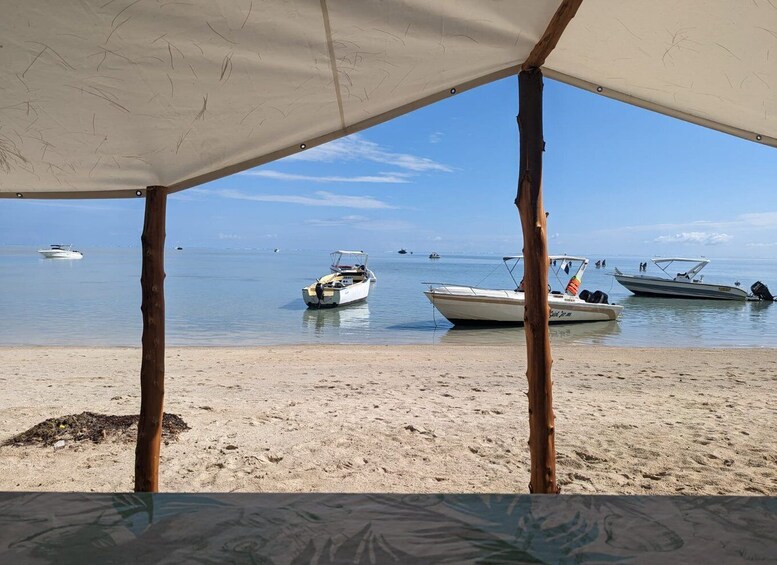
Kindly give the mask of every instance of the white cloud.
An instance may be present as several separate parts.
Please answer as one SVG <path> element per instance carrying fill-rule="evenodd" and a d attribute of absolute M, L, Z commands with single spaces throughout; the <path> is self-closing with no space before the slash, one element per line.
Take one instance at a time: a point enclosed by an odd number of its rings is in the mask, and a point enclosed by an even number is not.
<path fill-rule="evenodd" d="M 248 194 L 233 190 L 220 190 L 213 193 L 227 198 L 250 201 L 285 203 L 309 206 L 355 208 L 360 209 L 390 209 L 397 208 L 370 196 L 354 196 L 340 195 L 323 191 L 316 191 L 313 196 L 290 195 L 286 194 L 279 195 L 267 194 Z"/>
<path fill-rule="evenodd" d="M 379 173 L 376 175 L 371 175 L 351 177 L 333 176 L 314 176 L 286 173 L 270 170 L 253 170 L 239 174 L 249 176 L 256 176 L 278 180 L 291 181 L 302 181 L 324 183 L 409 183 L 408 177 L 411 176 L 406 173 Z"/>
<path fill-rule="evenodd" d="M 738 215 L 732 219 L 715 221 L 709 220 L 699 220 L 680 223 L 648 224 L 624 226 L 608 229 L 598 230 L 594 233 L 599 233 L 611 235 L 618 233 L 662 231 L 668 231 L 695 228 L 701 230 L 729 230 L 761 228 L 777 228 L 777 212 L 758 212 L 756 213 L 747 213 Z"/>
<path fill-rule="evenodd" d="M 756 243 L 748 243 L 747 246 L 749 247 L 768 248 L 773 247 L 777 247 L 777 242 L 767 243 L 763 243 L 760 242 Z"/>
<path fill-rule="evenodd" d="M 429 143 L 434 144 L 435 144 L 439 143 L 442 139 L 444 135 L 442 132 L 437 131 L 432 133 L 429 136 Z"/>
<path fill-rule="evenodd" d="M 453 172 L 452 168 L 428 158 L 402 153 L 394 153 L 374 142 L 368 141 L 359 135 L 355 134 L 346 138 L 342 138 L 314 148 L 289 156 L 286 160 L 295 160 L 321 162 L 348 161 L 369 161 L 391 165 L 404 169 L 416 172 L 428 172 L 432 171 L 447 172 Z"/>
<path fill-rule="evenodd" d="M 777 212 L 763 212 L 761 213 L 753 213 L 743 214 L 738 217 L 747 224 L 759 227 L 777 227 Z"/>
<path fill-rule="evenodd" d="M 306 224 L 317 227 L 328 227 L 347 226 L 353 229 L 358 229 L 368 231 L 399 231 L 412 229 L 413 225 L 401 220 L 377 220 L 357 215 L 350 215 L 337 218 L 315 219 L 306 220 Z"/>
<path fill-rule="evenodd" d="M 339 218 L 319 219 L 314 219 L 306 220 L 306 223 L 310 225 L 324 227 L 361 224 L 369 221 L 369 218 L 357 215 L 350 215 Z"/>
<path fill-rule="evenodd" d="M 218 239 L 221 240 L 237 240 L 242 239 L 242 236 L 235 234 L 223 233 L 219 233 L 218 235 Z"/>
<path fill-rule="evenodd" d="M 725 243 L 733 239 L 733 236 L 727 234 L 721 233 L 693 232 L 684 232 L 671 235 L 666 235 L 657 237 L 652 241 L 659 243 L 688 243 L 706 245 L 717 245 Z"/>

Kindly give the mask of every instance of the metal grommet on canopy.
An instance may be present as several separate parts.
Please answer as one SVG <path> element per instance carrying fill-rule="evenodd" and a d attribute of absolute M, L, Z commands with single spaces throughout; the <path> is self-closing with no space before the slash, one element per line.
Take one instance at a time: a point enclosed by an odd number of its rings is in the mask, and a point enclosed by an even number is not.
<path fill-rule="evenodd" d="M 301 143 L 299 147 L 300 147 L 301 151 L 302 150 L 306 149 L 307 145 L 305 143 Z"/>
<path fill-rule="evenodd" d="M 457 89 L 455 87 L 450 89 L 450 94 L 454 95 L 455 93 L 456 95 Z"/>
<path fill-rule="evenodd" d="M 143 194 L 144 193 L 140 190 L 136 190 L 135 193 L 135 194 L 137 197 L 141 197 Z"/>
<path fill-rule="evenodd" d="M 23 198 L 23 194 L 19 192 L 17 192 L 16 195 L 17 198 Z"/>
<path fill-rule="evenodd" d="M 603 91 L 603 87 L 599 86 L 596 89 L 597 92 L 600 93 Z"/>

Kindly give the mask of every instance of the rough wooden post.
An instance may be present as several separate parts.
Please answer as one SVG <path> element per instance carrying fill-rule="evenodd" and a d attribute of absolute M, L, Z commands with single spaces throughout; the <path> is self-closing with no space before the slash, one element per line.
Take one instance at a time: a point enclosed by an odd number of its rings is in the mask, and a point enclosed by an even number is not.
<path fill-rule="evenodd" d="M 141 402 L 135 462 L 135 492 L 157 492 L 164 395 L 165 316 L 164 289 L 164 251 L 167 189 L 161 186 L 147 187 L 144 226 L 142 236 L 142 272 L 141 277 L 142 299 L 141 309 L 143 317 L 141 380 Z"/>
<path fill-rule="evenodd" d="M 541 186 L 542 176 L 542 153 L 544 149 L 542 118 L 542 73 L 539 68 L 530 68 L 519 73 L 519 100 L 520 162 L 518 192 L 515 202 L 521 219 L 523 238 L 525 307 L 524 322 L 527 350 L 527 368 L 530 434 L 531 475 L 529 490 L 533 493 L 557 493 L 554 429 L 554 414 L 552 406 L 551 351 L 548 327 L 549 313 L 547 284 L 549 267 L 546 234 L 546 218 L 543 206 Z"/>

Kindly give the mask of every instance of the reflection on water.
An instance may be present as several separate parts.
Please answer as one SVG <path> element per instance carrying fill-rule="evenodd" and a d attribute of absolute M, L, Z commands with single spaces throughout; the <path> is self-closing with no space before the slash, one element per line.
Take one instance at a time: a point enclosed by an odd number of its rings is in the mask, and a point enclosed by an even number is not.
<path fill-rule="evenodd" d="M 767 316 L 774 318 L 776 304 L 767 303 L 695 299 L 685 299 L 627 296 L 620 301 L 624 306 L 624 315 L 628 315 L 629 332 L 618 341 L 625 345 L 651 345 L 651 336 L 661 331 L 667 336 L 676 336 L 675 341 L 678 346 L 683 346 L 690 342 L 695 342 L 701 345 L 712 342 L 719 345 L 734 346 L 747 346 L 753 344 L 752 335 L 760 333 L 762 337 L 772 334 L 775 338 L 771 343 L 777 343 L 774 324 L 766 324 Z M 670 347 L 676 343 L 667 343 Z"/>
<path fill-rule="evenodd" d="M 308 329 L 312 329 L 317 333 L 323 332 L 330 328 L 336 328 L 353 331 L 366 330 L 369 328 L 370 316 L 369 306 L 367 302 L 359 304 L 326 309 L 306 309 L 303 313 L 303 325 Z"/>
<path fill-rule="evenodd" d="M 451 328 L 439 330 L 439 342 L 448 345 L 509 345 L 525 343 L 525 332 L 523 327 L 475 328 L 467 328 L 451 327 Z M 552 343 L 577 344 L 607 344 L 609 339 L 622 333 L 618 321 L 603 321 L 598 322 L 556 325 L 550 325 L 550 337 Z"/>

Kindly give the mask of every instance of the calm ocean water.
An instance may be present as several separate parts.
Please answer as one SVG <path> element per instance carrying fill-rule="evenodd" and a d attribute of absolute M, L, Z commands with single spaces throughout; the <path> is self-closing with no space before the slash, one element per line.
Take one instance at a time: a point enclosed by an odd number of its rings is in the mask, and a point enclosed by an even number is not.
<path fill-rule="evenodd" d="M 188 249 L 166 251 L 167 345 L 255 345 L 311 343 L 356 343 L 389 344 L 411 343 L 496 344 L 524 344 L 522 328 L 488 329 L 455 329 L 433 309 L 423 294 L 424 282 L 460 283 L 492 288 L 514 288 L 498 255 L 480 256 L 444 255 L 438 260 L 428 260 L 428 252 L 402 256 L 392 252 L 371 252 L 369 265 L 378 278 L 367 303 L 328 311 L 307 311 L 301 298 L 301 288 L 329 270 L 329 251 L 212 250 Z M 142 329 L 139 282 L 141 262 L 140 249 L 82 249 L 85 258 L 79 261 L 41 259 L 33 248 L 0 248 L 0 316 L 0 345 L 106 345 L 139 346 Z M 632 296 L 611 277 L 613 266 L 632 273 L 645 258 L 607 257 L 607 269 L 588 268 L 581 287 L 607 291 L 611 301 L 625 305 L 621 321 L 551 327 L 553 343 L 597 344 L 656 347 L 777 347 L 777 304 L 639 298 Z M 777 265 L 775 261 L 713 259 L 704 272 L 706 281 L 730 284 L 739 279 L 747 289 L 756 279 L 765 282 L 777 295 Z M 565 281 L 553 281 L 554 288 L 564 287 Z"/>

